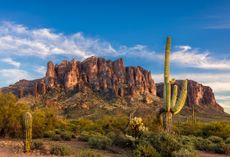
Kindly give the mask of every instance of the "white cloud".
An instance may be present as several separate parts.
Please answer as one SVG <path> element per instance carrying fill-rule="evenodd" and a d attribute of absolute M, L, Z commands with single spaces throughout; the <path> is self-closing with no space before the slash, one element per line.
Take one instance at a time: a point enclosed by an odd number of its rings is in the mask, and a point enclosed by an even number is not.
<path fill-rule="evenodd" d="M 11 58 L 5 58 L 1 59 L 1 61 L 7 64 L 9 64 L 15 66 L 16 68 L 20 68 L 21 64 L 20 62 L 15 61 Z"/>
<path fill-rule="evenodd" d="M 215 93 L 226 92 L 230 92 L 230 73 L 219 73 L 221 74 L 213 73 L 180 73 L 178 74 L 171 74 L 171 78 L 179 79 L 180 80 L 184 79 L 188 79 L 196 81 L 203 84 L 207 86 L 209 86 L 213 89 Z M 163 74 L 153 74 L 153 79 L 157 81 L 155 82 L 162 82 L 163 80 Z"/>
<path fill-rule="evenodd" d="M 84 37 L 82 33 L 78 33 L 70 35 L 64 35 L 60 33 L 55 33 L 51 30 L 46 28 L 30 29 L 24 26 L 8 22 L 3 22 L 0 26 L 0 51 L 3 55 L 5 53 L 13 55 L 20 55 L 22 56 L 27 55 L 39 57 L 44 57 L 52 55 L 56 55 L 60 54 L 65 55 L 70 55 L 74 56 L 79 57 L 79 59 L 85 58 L 95 54 L 102 55 L 108 54 L 116 52 L 114 48 L 108 42 L 97 39 Z"/>
<path fill-rule="evenodd" d="M 123 45 L 113 47 L 111 43 L 97 38 L 87 37 L 82 33 L 80 32 L 68 35 L 62 33 L 58 33 L 51 29 L 45 28 L 29 28 L 23 25 L 15 24 L 11 22 L 0 23 L 0 53 L 1 61 L 8 64 L 13 65 L 16 69 L 0 69 L 0 82 L 4 82 L 6 84 L 14 83 L 20 79 L 32 79 L 31 75 L 24 69 L 19 69 L 21 66 L 20 62 L 11 59 L 20 56 L 41 58 L 45 60 L 48 58 L 54 58 L 57 56 L 68 56 L 81 60 L 92 55 L 106 57 L 133 57 L 144 61 L 146 60 L 155 61 L 162 65 L 164 62 L 164 55 L 163 51 L 159 53 L 154 50 L 149 48 L 145 45 L 138 44 L 131 47 Z M 204 51 L 199 49 L 195 49 L 188 45 L 183 45 L 181 46 L 177 46 L 177 51 L 172 51 L 171 61 L 176 71 L 177 65 L 185 69 L 189 67 L 206 70 L 207 72 L 203 73 L 186 73 L 171 75 L 177 79 L 183 79 L 188 78 L 212 87 L 216 93 L 226 92 L 230 92 L 230 74 L 226 73 L 230 70 L 230 59 L 222 59 L 214 58 L 209 51 Z M 33 68 L 34 66 L 34 71 L 42 75 L 45 75 L 46 68 L 42 66 L 36 66 L 30 63 Z M 157 81 L 163 80 L 163 74 L 156 74 L 153 78 Z M 213 72 L 216 71 L 223 72 L 217 74 Z M 207 71 L 212 69 L 212 73 L 207 73 L 210 71 Z M 8 58 L 4 58 L 7 54 Z"/>
<path fill-rule="evenodd" d="M 35 71 L 43 75 L 44 76 L 46 72 L 46 67 L 42 66 L 36 66 L 35 69 Z"/>
<path fill-rule="evenodd" d="M 186 67 L 193 67 L 202 69 L 206 69 L 223 70 L 230 70 L 230 60 L 222 59 L 216 59 L 210 56 L 210 52 L 206 51 L 202 52 L 197 49 L 193 49 L 189 46 L 178 46 L 179 50 L 172 53 L 171 59 L 173 63 L 182 65 Z"/>
<path fill-rule="evenodd" d="M 29 79 L 33 79 L 33 77 L 27 72 L 23 70 L 17 69 L 0 69 L 0 82 L 3 82 L 8 84 L 12 84 L 22 79 L 26 79 L 25 78 Z"/>

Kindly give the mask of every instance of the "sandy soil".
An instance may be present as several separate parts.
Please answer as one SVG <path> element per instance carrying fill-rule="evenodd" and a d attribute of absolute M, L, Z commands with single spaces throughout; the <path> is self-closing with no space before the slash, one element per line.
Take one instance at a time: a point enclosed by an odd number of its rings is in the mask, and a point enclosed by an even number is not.
<path fill-rule="evenodd" d="M 48 152 L 47 155 L 38 151 L 34 151 L 26 154 L 22 152 L 23 144 L 20 140 L 4 139 L 0 139 L 0 157 L 55 157 L 54 155 L 50 155 Z M 89 149 L 90 148 L 87 144 L 86 142 L 77 141 L 77 140 L 65 142 L 63 141 L 52 141 L 44 140 L 44 143 L 48 145 L 55 144 L 66 144 L 70 146 L 74 151 L 75 153 L 85 149 Z M 115 152 L 108 151 L 102 150 L 94 150 L 96 151 L 102 155 L 104 157 L 130 157 L 130 153 L 125 152 L 124 150 L 118 149 L 114 149 Z M 208 153 L 206 152 L 198 151 L 200 157 L 230 157 L 226 155 L 214 154 Z M 71 157 L 75 157 L 73 156 L 68 156 Z"/>

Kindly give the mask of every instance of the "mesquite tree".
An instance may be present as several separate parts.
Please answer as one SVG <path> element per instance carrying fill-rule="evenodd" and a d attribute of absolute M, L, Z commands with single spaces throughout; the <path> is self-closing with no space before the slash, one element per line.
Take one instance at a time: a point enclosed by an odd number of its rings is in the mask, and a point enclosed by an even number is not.
<path fill-rule="evenodd" d="M 168 131 L 170 131 L 172 126 L 172 116 L 175 115 L 180 112 L 184 105 L 187 97 L 187 80 L 184 80 L 179 98 L 177 98 L 178 90 L 178 86 L 176 85 L 173 86 L 173 93 L 171 96 L 171 85 L 175 83 L 175 79 L 170 80 L 170 51 L 171 39 L 172 38 L 168 37 L 167 38 L 165 53 L 164 74 L 164 105 L 165 107 L 160 110 L 160 122 L 164 129 Z"/>

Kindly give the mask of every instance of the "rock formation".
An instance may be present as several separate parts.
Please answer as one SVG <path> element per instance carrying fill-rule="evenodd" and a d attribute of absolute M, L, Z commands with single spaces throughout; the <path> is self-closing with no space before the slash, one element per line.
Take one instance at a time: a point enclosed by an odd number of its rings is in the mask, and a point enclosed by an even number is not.
<path fill-rule="evenodd" d="M 55 65 L 50 61 L 48 62 L 46 75 L 44 78 L 32 81 L 22 80 L 13 85 L 2 89 L 3 92 L 12 92 L 18 96 L 18 97 L 22 97 L 26 95 L 42 95 L 51 90 L 56 89 L 61 89 L 66 92 L 71 91 L 76 89 L 80 90 L 86 86 L 97 92 L 103 91 L 104 92 L 109 92 L 116 96 L 135 96 L 145 94 L 149 94 L 156 95 L 156 89 L 154 81 L 151 76 L 151 73 L 141 67 L 125 67 L 122 59 L 115 60 L 117 61 L 106 60 L 103 58 L 91 57 L 81 62 L 75 60 L 69 61 L 63 61 L 59 64 Z"/>
<path fill-rule="evenodd" d="M 216 102 L 214 94 L 211 88 L 207 86 L 203 86 L 203 85 L 191 80 L 189 80 L 188 83 L 188 95 L 186 103 L 187 106 L 192 107 L 192 105 L 196 105 L 200 107 L 201 108 L 208 108 L 213 109 L 217 111 L 222 112 L 224 111 L 222 107 Z M 162 99 L 163 95 L 163 83 L 158 83 L 160 84 L 156 84 L 157 90 L 157 96 L 161 97 Z M 180 90 L 182 85 L 182 81 L 176 81 L 175 84 L 177 84 L 179 86 L 179 90 Z"/>

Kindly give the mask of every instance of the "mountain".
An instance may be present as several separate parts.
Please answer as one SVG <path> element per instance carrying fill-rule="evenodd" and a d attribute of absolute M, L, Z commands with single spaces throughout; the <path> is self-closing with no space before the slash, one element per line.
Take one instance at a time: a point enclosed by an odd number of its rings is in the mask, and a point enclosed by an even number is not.
<path fill-rule="evenodd" d="M 68 61 L 63 61 L 59 64 L 54 65 L 54 63 L 50 61 L 48 62 L 46 76 L 40 79 L 30 81 L 26 80 L 21 80 L 13 85 L 1 89 L 2 92 L 12 92 L 20 98 L 30 95 L 37 97 L 40 95 L 46 95 L 50 93 L 55 93 L 58 95 L 68 95 L 70 96 L 79 92 L 85 91 L 90 89 L 95 93 L 99 94 L 104 98 L 108 100 L 121 97 L 127 97 L 131 100 L 138 97 L 138 100 L 142 100 L 148 104 L 152 103 L 157 96 L 162 98 L 163 94 L 163 83 L 156 84 L 151 76 L 151 72 L 146 70 L 139 66 L 137 67 L 125 67 L 123 60 L 119 59 L 114 61 L 104 59 L 104 58 L 91 57 L 81 62 L 76 60 Z M 223 108 L 216 102 L 212 89 L 210 87 L 204 86 L 194 81 L 190 80 L 188 82 L 188 96 L 186 105 L 190 108 L 193 104 L 203 109 L 208 109 L 217 112 L 224 112 Z M 180 90 L 182 82 L 180 81 L 176 81 Z"/>
<path fill-rule="evenodd" d="M 188 96 L 186 101 L 186 105 L 192 108 L 192 105 L 194 105 L 200 108 L 201 109 L 207 110 L 212 110 L 223 113 L 224 111 L 223 107 L 220 106 L 216 101 L 213 91 L 210 87 L 206 86 L 192 80 L 188 80 Z M 162 83 L 158 83 L 157 85 L 156 83 L 157 95 L 162 98 L 163 98 L 163 88 L 164 84 Z M 182 86 L 182 80 L 179 80 L 174 83 L 179 86 L 179 93 Z"/>

